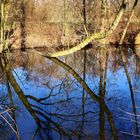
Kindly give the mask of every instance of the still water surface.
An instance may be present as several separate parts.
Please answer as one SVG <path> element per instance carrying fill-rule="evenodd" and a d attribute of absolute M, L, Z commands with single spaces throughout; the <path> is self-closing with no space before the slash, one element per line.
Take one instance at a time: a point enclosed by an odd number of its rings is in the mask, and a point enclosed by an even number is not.
<path fill-rule="evenodd" d="M 30 51 L 24 52 L 13 52 L 7 56 L 9 57 L 1 56 L 0 65 L 0 140 L 14 140 L 18 139 L 25 140 L 50 140 L 48 139 L 57 140 L 98 140 L 96 139 L 105 140 L 103 139 L 111 140 L 113 139 L 126 140 L 140 139 L 139 125 L 140 121 L 140 63 L 139 58 L 130 49 L 124 52 L 126 64 L 123 62 L 120 51 L 116 49 L 90 49 L 88 50 L 82 50 L 74 54 L 64 57 L 58 59 L 54 58 L 46 58 Z"/>

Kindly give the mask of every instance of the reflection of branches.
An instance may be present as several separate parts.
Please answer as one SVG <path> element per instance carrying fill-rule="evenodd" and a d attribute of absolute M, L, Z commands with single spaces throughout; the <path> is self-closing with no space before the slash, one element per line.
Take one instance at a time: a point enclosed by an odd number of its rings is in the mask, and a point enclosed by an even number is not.
<path fill-rule="evenodd" d="M 42 131 L 44 131 L 44 127 L 47 130 L 53 129 L 52 130 L 66 136 L 71 137 L 72 134 L 76 134 L 78 133 L 78 129 L 76 133 L 70 133 L 70 130 L 69 132 L 68 128 L 63 127 L 61 123 L 60 125 L 58 122 L 55 121 L 58 119 L 53 119 L 47 116 L 49 115 L 53 115 L 53 117 L 56 117 L 61 119 L 62 120 L 66 120 L 67 116 L 60 115 L 62 114 L 54 113 L 48 113 L 45 109 L 41 110 L 42 109 L 37 106 L 33 105 L 28 101 L 28 98 L 32 99 L 36 102 L 41 102 L 46 100 L 53 95 L 55 95 L 50 92 L 50 93 L 51 94 L 46 97 L 38 99 L 35 96 L 35 98 L 30 95 L 25 96 L 24 93 L 16 81 L 12 72 L 11 68 L 10 68 L 7 63 L 6 67 L 3 67 L 4 71 L 5 69 L 6 76 L 9 82 L 17 94 L 19 98 L 23 103 L 23 104 L 32 116 L 35 121 Z M 72 68 L 61 61 L 55 58 L 46 57 L 48 58 L 54 62 L 58 64 L 70 73 L 79 83 L 85 90 L 91 98 L 93 100 L 100 104 L 101 104 L 102 102 L 104 114 L 105 112 L 107 117 L 111 128 L 114 139 L 118 139 L 117 136 L 116 129 L 114 124 L 113 117 L 104 100 L 100 97 L 95 94 L 88 86 L 83 80 Z M 68 119 L 71 120 L 73 119 Z M 75 115 L 74 113 L 73 115 Z M 77 117 L 76 115 L 75 117 Z M 2 64 L 1 65 L 2 67 Z M 62 109 L 63 111 L 63 108 Z M 66 118 L 63 118 L 64 117 Z"/>
<path fill-rule="evenodd" d="M 8 110 L 12 112 L 11 113 L 10 115 L 8 111 L 4 112 L 3 110 L 4 114 L 0 115 L 11 128 L 14 132 L 15 133 L 18 140 L 20 140 L 20 138 L 18 130 L 17 123 L 15 117 L 15 112 L 14 107 L 15 109 L 12 97 L 12 94 L 9 82 L 8 81 L 6 77 L 6 82 L 8 93 L 8 94 L 10 101 L 10 108 L 12 109 Z M 8 121 L 10 120 L 6 118 L 7 117 L 11 119 L 14 125 L 14 126 L 11 125 L 13 124 Z M 2 67 L 1 67 L 2 71 L 3 69 L 4 71 L 4 67 Z M 4 75 L 6 73 L 3 71 Z M 7 62 L 7 59 L 4 60 Z M 2 62 L 1 61 L 1 66 L 2 66 Z M 6 117 L 4 115 L 6 114 Z"/>
<path fill-rule="evenodd" d="M 27 99 L 28 98 L 29 98 L 38 102 L 42 102 L 41 101 L 49 99 L 51 97 L 58 96 L 56 95 L 60 94 L 61 89 L 63 82 L 62 80 L 62 83 L 54 86 L 52 87 L 50 92 L 48 96 L 41 98 L 37 99 L 36 97 L 29 95 L 25 95 Z M 57 94 L 53 94 L 53 90 L 58 87 L 59 87 L 59 92 Z"/>
<path fill-rule="evenodd" d="M 91 98 L 99 103 L 102 103 L 103 105 L 103 109 L 104 111 L 107 115 L 110 126 L 114 137 L 114 139 L 118 139 L 117 137 L 116 130 L 114 125 L 113 118 L 111 113 L 106 105 L 104 100 L 95 94 L 93 92 L 82 79 L 72 68 L 61 61 L 59 59 L 55 58 L 47 57 L 48 58 L 54 62 L 58 64 L 65 69 L 71 74 L 74 76 L 74 77 L 82 86 L 90 96 Z"/>
<path fill-rule="evenodd" d="M 123 51 L 121 47 L 120 46 L 121 55 L 123 62 L 124 69 L 128 83 L 130 92 L 130 94 L 132 102 L 133 110 L 134 114 L 135 122 L 136 136 L 138 136 L 139 129 L 138 126 L 138 120 L 137 116 L 136 105 L 135 101 L 134 96 L 133 88 L 131 80 L 127 67 L 126 62 L 126 58 Z"/>
<path fill-rule="evenodd" d="M 71 101 L 72 98 L 69 98 L 65 100 L 60 100 L 56 102 L 51 103 L 47 103 L 45 102 L 45 103 L 41 101 L 46 101 L 47 99 L 60 95 L 60 90 L 61 92 L 62 86 L 64 81 L 62 81 L 62 83 L 55 86 L 51 88 L 51 90 L 48 96 L 41 98 L 39 98 L 39 99 L 31 95 L 25 95 L 25 97 L 37 102 L 43 105 L 52 105 L 66 102 Z M 59 87 L 58 93 L 54 94 L 53 93 L 54 88 L 57 88 L 55 87 Z"/>
<path fill-rule="evenodd" d="M 101 48 L 100 51 L 100 57 L 99 61 L 100 67 L 100 76 L 99 91 L 99 96 L 103 99 L 105 98 L 106 88 L 106 80 L 107 76 L 108 60 L 108 56 L 103 48 Z M 105 125 L 105 116 L 103 107 L 103 103 L 101 102 L 99 106 L 100 106 L 99 119 L 100 129 L 100 133 L 99 131 L 100 135 L 100 140 L 105 140 L 105 127 L 104 129 Z M 104 52 L 106 55 L 106 64 L 105 62 L 104 57 Z M 104 67 L 104 62 L 105 64 L 105 65 Z"/>
<path fill-rule="evenodd" d="M 5 73 L 8 80 L 15 91 L 20 99 L 23 103 L 26 108 L 32 116 L 34 119 L 36 123 L 45 134 L 46 132 L 44 131 L 44 127 L 48 129 L 47 130 L 51 129 L 61 134 L 62 135 L 69 136 L 70 138 L 70 132 L 64 128 L 59 124 L 51 119 L 47 116 L 49 114 L 45 114 L 41 112 L 38 110 L 31 108 L 33 107 L 29 102 L 24 94 L 24 93 L 16 81 L 14 77 L 10 68 L 10 66 L 9 68 L 7 64 L 6 67 L 1 64 L 3 63 L 0 63 L 3 69 L 4 71 L 5 69 Z M 40 101 L 42 101 L 46 99 L 46 96 L 45 98 L 41 98 Z M 47 135 L 49 139 L 49 135 L 47 133 Z M 40 118 L 44 118 L 43 120 Z M 37 99 L 35 98 L 34 98 L 35 100 Z"/>
<path fill-rule="evenodd" d="M 80 117 L 83 115 L 83 112 L 82 114 L 69 114 L 71 115 L 67 114 L 54 113 L 50 113 L 40 107 L 39 107 L 35 105 L 30 105 L 33 107 L 41 111 L 42 111 L 48 115 L 53 116 L 62 120 L 69 121 L 77 122 L 81 122 L 82 121 L 78 121 L 73 119 L 69 119 L 67 118 Z M 93 114 L 97 113 L 98 112 L 88 111 L 86 112 L 85 113 L 84 111 L 84 115 Z M 95 122 L 96 120 L 96 119 L 93 121 L 89 120 L 89 121 L 88 120 L 84 120 L 84 122 L 91 122 Z M 64 117 L 66 118 L 61 118 Z"/>
<path fill-rule="evenodd" d="M 52 128 L 61 134 L 65 135 L 69 135 L 69 133 L 64 130 L 60 125 L 59 127 L 59 124 L 55 122 L 48 117 L 43 113 L 38 110 L 34 110 L 34 114 L 35 112 L 36 114 L 41 116 L 49 122 L 53 124 L 53 125 L 56 127 Z M 41 122 L 44 126 L 44 124 L 47 125 L 49 124 L 46 124 L 46 122 L 42 120 L 40 120 L 40 124 Z"/>
<path fill-rule="evenodd" d="M 110 125 L 110 126 L 114 139 L 118 139 L 116 129 L 114 124 L 113 117 L 110 111 L 105 103 L 105 101 L 100 97 L 95 94 L 88 86 L 79 75 L 79 74 L 76 73 L 71 67 L 60 60 L 56 58 L 50 57 L 47 56 L 42 53 L 35 50 L 32 51 L 44 57 L 49 59 L 63 68 L 71 74 L 78 82 L 85 90 L 89 95 L 90 95 L 91 99 L 95 100 L 97 103 L 102 104 L 103 108 L 103 110 L 106 114 L 108 119 L 108 121 Z"/>
<path fill-rule="evenodd" d="M 71 101 L 72 98 L 69 98 L 65 100 L 60 100 L 56 102 L 50 103 L 46 103 L 39 101 L 41 100 L 36 98 L 36 97 L 29 95 L 27 96 L 25 96 L 33 100 L 34 101 L 35 101 L 43 105 L 53 105 L 62 103 L 66 102 Z"/>

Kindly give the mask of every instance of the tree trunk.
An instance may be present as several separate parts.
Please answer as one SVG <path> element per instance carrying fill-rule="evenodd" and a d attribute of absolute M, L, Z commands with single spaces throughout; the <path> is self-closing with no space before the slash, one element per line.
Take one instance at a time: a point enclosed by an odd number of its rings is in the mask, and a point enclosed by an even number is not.
<path fill-rule="evenodd" d="M 130 23 L 132 18 L 134 14 L 134 11 L 137 5 L 138 1 L 139 0 L 135 0 L 134 4 L 132 8 L 132 10 L 126 25 L 121 38 L 119 44 L 122 44 L 126 34 L 126 32 Z"/>
<path fill-rule="evenodd" d="M 20 21 L 21 35 L 21 49 L 24 50 L 25 50 L 26 46 L 26 22 L 25 24 L 26 19 L 26 15 L 25 11 L 26 11 L 25 7 L 25 3 L 24 0 L 22 0 L 21 3 L 20 7 L 21 5 L 21 14 Z"/>

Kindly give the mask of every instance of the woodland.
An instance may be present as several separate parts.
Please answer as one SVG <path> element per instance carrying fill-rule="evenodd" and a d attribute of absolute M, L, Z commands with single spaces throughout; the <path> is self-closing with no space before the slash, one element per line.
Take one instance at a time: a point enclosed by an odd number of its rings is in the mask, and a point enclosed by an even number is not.
<path fill-rule="evenodd" d="M 127 44 L 133 46 L 136 44 L 140 44 L 139 34 L 140 30 L 140 2 L 137 0 L 87 0 L 29 0 L 1 0 L 0 15 L 0 48 L 1 52 L 11 49 L 37 48 L 45 47 L 48 51 L 48 55 L 54 57 L 66 55 L 77 51 L 87 46 L 93 46 L 98 47 L 107 44 L 114 46 L 121 44 Z"/>

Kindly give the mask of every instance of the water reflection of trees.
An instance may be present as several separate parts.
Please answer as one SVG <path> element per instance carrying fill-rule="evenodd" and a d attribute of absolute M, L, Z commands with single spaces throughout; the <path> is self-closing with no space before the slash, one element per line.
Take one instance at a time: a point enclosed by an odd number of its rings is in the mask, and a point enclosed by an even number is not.
<path fill-rule="evenodd" d="M 7 81 L 3 82 L 7 86 L 9 99 L 10 99 L 10 107 L 15 109 L 13 98 L 10 93 L 11 92 L 10 88 L 14 89 L 19 98 L 35 121 L 38 127 L 34 135 L 35 138 L 38 135 L 43 138 L 45 134 L 48 138 L 53 139 L 55 135 L 60 135 L 58 136 L 64 138 L 69 138 L 78 137 L 76 138 L 98 137 L 102 140 L 111 137 L 109 133 L 106 134 L 106 129 L 111 129 L 114 140 L 118 138 L 113 118 L 115 117 L 111 112 L 106 104 L 107 100 L 106 95 L 107 91 L 106 87 L 107 81 L 107 71 L 110 70 L 114 72 L 114 67 L 112 67 L 112 64 L 118 62 L 117 69 L 123 68 L 131 70 L 130 63 L 128 63 L 124 68 L 123 61 L 119 62 L 120 57 L 114 59 L 115 52 L 110 52 L 106 50 L 102 49 L 103 50 L 96 50 L 96 56 L 95 56 L 87 50 L 88 51 L 82 50 L 80 55 L 72 55 L 73 61 L 68 56 L 64 59 L 62 57 L 62 61 L 58 59 L 49 57 L 42 59 L 42 56 L 35 54 L 30 53 L 28 54 L 24 54 L 25 58 L 30 61 L 28 63 L 22 62 L 21 59 L 22 56 L 19 55 L 19 59 L 20 60 L 16 59 L 17 62 L 11 66 L 7 59 L 1 57 L 1 67 L 3 70 L 2 76 L 4 76 Z M 36 96 L 33 94 L 28 94 L 22 89 L 13 72 L 13 68 L 18 66 L 22 66 L 28 75 L 29 79 L 34 81 L 36 77 L 42 78 L 37 82 L 42 82 L 41 85 L 48 89 L 47 93 L 40 96 Z M 99 83 L 98 90 L 95 94 L 87 84 L 87 76 L 91 74 L 99 77 Z M 135 99 L 133 96 L 134 93 L 131 92 L 132 105 L 133 113 L 131 112 L 134 118 L 136 133 L 138 136 L 138 123 L 136 107 Z M 12 117 L 16 120 L 15 112 L 11 113 Z M 125 114 L 123 107 L 121 107 L 121 113 Z M 90 128 L 94 128 L 93 131 L 87 132 Z M 85 56 L 83 60 L 81 53 Z M 132 83 L 129 83 L 129 86 L 132 87 Z M 99 135 L 97 131 L 99 126 Z M 114 110 L 117 112 L 118 107 Z M 33 60 L 37 57 L 38 60 Z M 129 58 L 127 61 L 131 62 Z M 41 64 L 39 63 L 41 59 Z M 14 126 L 16 131 L 16 126 Z M 109 128 L 107 124 L 109 124 Z M 78 82 L 77 84 L 76 79 Z"/>
<path fill-rule="evenodd" d="M 126 75 L 129 87 L 131 100 L 132 102 L 132 107 L 133 113 L 129 112 L 131 113 L 125 112 L 125 109 L 124 111 L 123 109 L 124 113 L 129 114 L 133 116 L 132 120 L 129 121 L 134 121 L 134 125 L 135 123 L 134 128 L 134 134 L 132 134 L 128 132 L 122 132 L 128 135 L 131 135 L 136 137 L 136 139 L 139 139 L 139 131 L 138 120 L 137 109 L 135 99 L 134 90 L 133 92 L 133 87 L 130 75 L 127 67 L 127 62 L 126 64 L 127 60 L 127 59 L 125 55 L 123 50 L 120 49 L 121 55 L 122 57 L 124 70 Z"/>
<path fill-rule="evenodd" d="M 31 72 L 28 73 L 31 73 L 32 71 L 36 71 L 36 75 L 38 72 L 40 75 L 43 74 L 45 75 L 48 74 L 58 77 L 58 79 L 63 76 L 62 72 L 61 74 L 57 66 L 53 63 L 49 61 L 48 61 L 37 54 L 33 53 L 25 53 L 21 54 L 20 51 L 18 55 L 17 51 L 14 55 L 14 58 L 13 55 L 11 60 L 13 64 L 14 61 L 14 67 L 21 66 Z M 89 74 L 94 74 L 94 76 L 99 76 L 99 69 L 100 71 L 99 64 L 99 50 L 98 48 L 96 49 L 89 49 L 86 51 L 87 55 L 86 61 L 87 65 L 87 68 L 86 73 Z M 83 59 L 83 55 L 82 51 L 75 53 L 65 57 L 65 58 L 62 59 L 64 62 L 70 66 L 75 69 L 75 71 L 81 75 L 83 71 L 83 63 L 84 63 Z M 114 49 L 109 48 L 105 50 L 108 51 L 109 57 L 109 67 L 108 65 L 109 70 L 115 72 L 123 67 L 123 63 L 121 59 L 121 55 L 118 49 Z M 133 52 L 129 49 L 125 49 L 124 52 L 127 58 L 128 58 L 127 65 L 132 66 L 132 64 L 135 58 L 133 58 Z"/>
<path fill-rule="evenodd" d="M 80 117 L 83 116 L 83 112 L 79 111 L 78 112 L 76 111 L 78 108 L 66 111 L 62 109 L 64 108 L 65 109 L 64 105 L 69 106 L 68 101 L 72 101 L 72 99 L 71 98 L 67 98 L 64 100 L 59 99 L 59 102 L 48 102 L 47 100 L 51 98 L 53 97 L 51 96 L 59 96 L 59 92 L 58 94 L 52 94 L 53 92 L 53 88 L 51 91 L 48 95 L 47 97 L 37 98 L 31 95 L 25 95 L 24 91 L 21 89 L 14 76 L 12 72 L 11 65 L 10 67 L 9 63 L 5 63 L 6 61 L 8 62 L 7 59 L 1 59 L 1 66 L 3 70 L 8 81 L 7 88 L 8 86 L 9 91 L 12 91 L 9 89 L 12 87 L 15 91 L 18 96 L 35 121 L 38 126 L 38 128 L 36 132 L 35 131 L 35 136 L 38 132 L 43 139 L 43 135 L 46 134 L 51 140 L 51 136 L 49 135 L 49 131 L 55 131 L 59 133 L 61 135 L 71 137 L 75 136 L 77 137 L 81 135 L 82 137 L 86 135 L 82 130 L 81 128 L 83 121 L 81 123 Z M 88 95 L 88 99 L 90 97 L 92 102 L 95 101 L 100 104 L 102 104 L 102 110 L 106 115 L 111 128 L 114 139 L 117 139 L 117 135 L 115 126 L 114 125 L 113 117 L 105 102 L 103 98 L 98 96 L 92 91 L 81 77 L 69 66 L 63 62 L 55 58 L 49 58 L 49 59 L 63 68 L 69 73 L 74 76 L 74 77 L 84 89 Z M 58 111 L 56 112 L 50 112 L 50 110 L 44 108 L 39 105 L 48 106 L 54 105 L 57 104 Z M 90 110 L 84 112 L 85 118 L 87 118 L 87 116 L 92 117 L 88 114 L 93 114 L 93 116 L 97 113 L 94 111 L 90 111 Z M 70 128 L 66 126 L 70 123 L 68 122 L 74 122 L 78 124 L 74 127 L 72 123 Z M 14 107 L 12 100 L 12 97 L 10 97 L 11 101 L 11 105 Z M 88 123 L 88 120 L 84 119 L 85 123 L 87 121 Z M 12 86 L 10 88 L 9 84 Z M 68 104 L 63 104 L 66 102 Z M 61 103 L 60 107 L 59 103 Z M 75 105 L 72 107 L 76 107 Z M 90 123 L 93 121 L 89 121 Z M 82 134 L 78 134 L 80 133 L 78 132 L 82 133 Z M 30 101 L 33 100 L 33 102 Z M 14 119 L 14 114 L 13 117 Z M 41 133 L 43 132 L 44 134 Z"/>
<path fill-rule="evenodd" d="M 40 128 L 49 138 L 49 135 L 48 135 L 46 130 L 48 130 L 50 126 L 49 127 L 50 122 L 53 126 L 52 127 L 53 130 L 57 131 L 61 134 L 65 135 L 69 135 L 62 127 L 57 124 L 58 123 L 52 120 L 47 116 L 48 115 L 47 111 L 45 111 L 39 107 L 31 104 L 27 99 L 23 91 L 20 87 L 16 81 L 16 80 L 13 75 L 12 72 L 11 67 L 10 69 L 9 65 L 2 65 L 2 61 L 1 63 L 1 66 L 5 72 L 6 76 L 6 77 L 13 88 L 24 105 L 29 112 L 32 116 L 34 119 L 36 123 L 39 127 L 37 130 L 37 132 L 35 134 L 39 131 L 40 131 Z M 45 98 L 38 101 L 39 100 L 35 100 L 40 103 L 41 100 L 44 100 L 48 98 L 46 96 Z M 44 118 L 44 120 L 41 120 L 38 116 L 38 115 Z M 41 137 L 44 137 L 40 134 L 42 133 L 39 133 Z M 30 98 L 32 99 L 36 98 L 34 97 Z M 43 127 L 47 126 L 46 127 L 46 128 Z M 30 97 L 29 95 L 28 98 Z M 47 113 L 47 115 L 46 114 L 44 113 Z"/>

